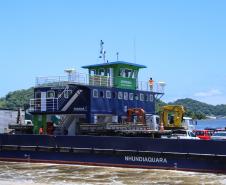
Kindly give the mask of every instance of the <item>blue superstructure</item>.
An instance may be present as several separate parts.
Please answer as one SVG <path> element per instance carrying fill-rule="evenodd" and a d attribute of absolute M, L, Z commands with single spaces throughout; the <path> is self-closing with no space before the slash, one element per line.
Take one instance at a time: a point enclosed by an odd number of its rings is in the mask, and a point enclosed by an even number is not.
<path fill-rule="evenodd" d="M 31 100 L 31 107 L 30 111 L 34 116 L 34 132 L 37 133 L 40 128 L 44 128 L 45 134 L 47 128 L 46 123 L 52 121 L 51 118 L 54 115 L 70 115 L 70 122 L 73 123 L 72 116 L 78 119 L 76 123 L 80 122 L 79 119 L 86 123 L 93 124 L 107 122 L 121 123 L 126 121 L 128 114 L 128 110 L 133 109 L 142 109 L 147 115 L 155 115 L 155 105 L 156 99 L 160 98 L 164 93 L 163 88 L 165 87 L 160 83 L 155 83 L 155 88 L 151 88 L 148 80 L 145 82 L 138 81 L 138 77 L 139 69 L 146 68 L 146 66 L 122 61 L 113 62 L 84 66 L 82 67 L 88 69 L 89 73 L 86 75 L 73 70 L 66 70 L 68 77 L 55 77 L 37 78 L 36 82 L 36 86 L 34 90 L 34 99 Z M 40 123 L 40 118 L 43 122 Z M 67 123 L 68 127 L 71 125 Z"/>
<path fill-rule="evenodd" d="M 67 89 L 67 94 L 70 90 L 70 95 L 65 96 L 58 98 L 50 98 L 46 100 L 46 106 L 44 110 L 42 109 L 41 104 L 41 100 L 35 100 L 36 102 L 34 111 L 31 113 L 36 114 L 83 114 L 87 115 L 87 122 L 93 123 L 93 115 L 98 114 L 105 114 L 118 115 L 119 117 L 126 116 L 127 112 L 127 109 L 132 108 L 142 107 L 148 114 L 155 114 L 155 99 L 156 97 L 154 92 L 125 89 L 111 88 L 107 87 L 95 86 L 86 86 L 82 85 L 68 84 Z M 35 89 L 35 94 L 40 93 L 47 93 L 53 92 L 57 95 L 63 93 L 63 89 L 55 89 L 51 87 L 41 87 Z M 70 101 L 76 93 L 78 95 L 74 101 Z"/>

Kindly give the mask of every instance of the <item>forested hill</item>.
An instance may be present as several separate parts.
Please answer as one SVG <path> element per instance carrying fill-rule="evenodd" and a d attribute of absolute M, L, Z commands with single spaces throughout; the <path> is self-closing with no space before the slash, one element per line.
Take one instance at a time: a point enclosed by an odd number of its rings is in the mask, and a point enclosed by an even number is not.
<path fill-rule="evenodd" d="M 5 109 L 10 109 L 17 110 L 19 108 L 27 108 L 29 104 L 29 101 L 32 97 L 33 99 L 33 88 L 28 88 L 30 89 L 26 89 L 14 91 L 9 93 L 4 97 L 0 98 L 0 108 Z"/>
<path fill-rule="evenodd" d="M 216 116 L 226 116 L 226 106 L 225 104 L 217 105 L 216 106 L 208 104 L 195 100 L 187 98 L 183 99 L 179 99 L 176 101 L 168 104 L 181 105 L 182 105 L 185 107 L 187 115 L 191 117 L 197 117 L 201 116 L 201 117 L 209 115 Z"/>
<path fill-rule="evenodd" d="M 170 104 L 178 105 L 182 105 L 185 107 L 186 111 L 186 115 L 195 118 L 203 118 L 207 115 L 220 116 L 226 116 L 226 105 L 216 105 L 216 106 L 197 101 L 192 99 L 187 98 L 185 99 L 178 99 L 177 101 L 169 103 Z M 12 109 L 17 110 L 20 106 L 21 108 L 28 107 L 30 98 L 33 98 L 33 88 L 30 88 L 26 90 L 19 90 L 12 92 L 8 93 L 5 97 L 1 98 L 0 99 L 0 108 L 5 109 Z M 165 105 L 165 103 L 161 101 L 160 106 Z"/>

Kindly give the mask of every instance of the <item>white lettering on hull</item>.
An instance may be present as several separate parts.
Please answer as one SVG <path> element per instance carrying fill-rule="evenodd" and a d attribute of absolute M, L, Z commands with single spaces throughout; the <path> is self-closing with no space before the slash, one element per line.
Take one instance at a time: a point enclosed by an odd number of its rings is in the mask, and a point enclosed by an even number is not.
<path fill-rule="evenodd" d="M 167 159 L 165 158 L 157 157 L 153 157 L 137 156 L 125 156 L 125 161 L 140 162 L 156 163 L 167 163 Z"/>

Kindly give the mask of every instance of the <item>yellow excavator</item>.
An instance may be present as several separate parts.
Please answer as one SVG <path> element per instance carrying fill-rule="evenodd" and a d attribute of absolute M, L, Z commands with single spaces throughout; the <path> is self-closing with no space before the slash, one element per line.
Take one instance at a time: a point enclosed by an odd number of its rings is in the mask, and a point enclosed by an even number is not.
<path fill-rule="evenodd" d="M 185 112 L 184 107 L 181 105 L 169 105 L 165 106 L 162 106 L 161 108 L 161 112 L 160 117 L 161 123 L 163 123 L 164 128 L 170 127 L 170 128 L 174 127 L 177 128 L 182 127 L 182 124 L 183 116 Z M 169 114 L 170 114 L 174 115 L 170 117 L 170 120 L 169 118 Z"/>

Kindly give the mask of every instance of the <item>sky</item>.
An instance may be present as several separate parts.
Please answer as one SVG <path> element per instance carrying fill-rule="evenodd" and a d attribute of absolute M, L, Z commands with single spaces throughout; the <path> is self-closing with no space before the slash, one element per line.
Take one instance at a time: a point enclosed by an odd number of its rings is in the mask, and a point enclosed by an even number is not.
<path fill-rule="evenodd" d="M 162 81 L 166 82 L 165 94 L 162 100 L 168 102 L 183 98 L 190 98 L 210 104 L 226 104 L 226 1 L 222 0 L 143 0 L 108 0 L 60 0 L 13 0 L 0 0 L 0 97 L 4 96 L 9 92 L 20 89 L 25 89 L 35 85 L 35 76 L 51 76 L 64 75 L 64 69 L 74 67 L 79 72 L 81 66 L 98 63 L 99 45 L 101 38 L 105 44 L 106 56 L 109 61 L 116 61 L 116 53 L 119 52 L 119 60 L 147 65 L 147 68 L 141 71 L 140 80 L 145 81 L 152 77 L 155 82 Z"/>

